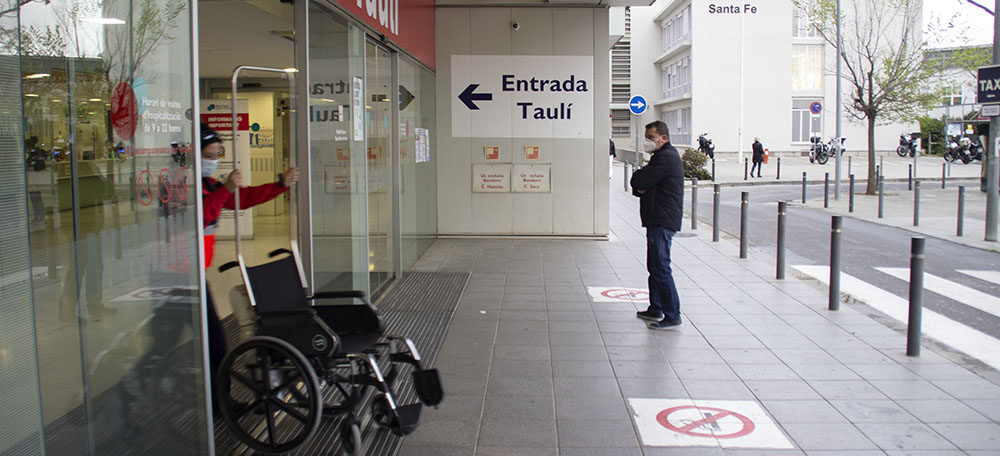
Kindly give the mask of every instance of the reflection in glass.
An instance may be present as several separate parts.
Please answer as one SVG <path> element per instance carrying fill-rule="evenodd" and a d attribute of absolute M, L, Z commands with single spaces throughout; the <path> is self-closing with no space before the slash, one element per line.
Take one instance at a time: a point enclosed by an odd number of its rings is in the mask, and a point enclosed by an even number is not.
<path fill-rule="evenodd" d="M 202 372 L 195 217 L 190 153 L 193 135 L 190 18 L 188 1 L 67 0 L 23 2 L 18 9 L 20 24 L 0 40 L 0 54 L 18 56 L 22 94 L 24 163 L 35 326 L 45 451 L 50 454 L 121 454 L 127 451 L 189 454 L 207 451 Z"/>

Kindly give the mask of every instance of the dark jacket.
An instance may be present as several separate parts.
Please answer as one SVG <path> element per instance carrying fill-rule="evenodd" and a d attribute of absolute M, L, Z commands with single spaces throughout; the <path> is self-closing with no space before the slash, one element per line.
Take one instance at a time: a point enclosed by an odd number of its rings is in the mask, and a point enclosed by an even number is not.
<path fill-rule="evenodd" d="M 753 153 L 752 160 L 755 163 L 762 163 L 764 159 L 764 149 L 762 145 L 759 141 L 755 141 L 752 145 L 752 149 Z"/>
<path fill-rule="evenodd" d="M 630 181 L 633 191 L 633 195 L 640 197 L 640 215 L 643 227 L 658 226 L 680 232 L 683 214 L 683 196 L 684 174 L 683 164 L 678 152 L 669 142 L 663 146 L 654 152 L 648 164 L 635 172 Z M 641 195 L 638 190 L 646 190 Z"/>

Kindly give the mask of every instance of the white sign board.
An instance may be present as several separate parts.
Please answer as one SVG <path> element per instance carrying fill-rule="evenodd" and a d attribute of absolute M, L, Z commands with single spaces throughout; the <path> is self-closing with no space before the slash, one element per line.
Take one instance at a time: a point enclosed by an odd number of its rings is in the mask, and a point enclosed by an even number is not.
<path fill-rule="evenodd" d="M 698 400 L 684 399 L 653 399 L 629 398 L 628 403 L 644 446 L 712 446 L 726 448 L 755 448 L 790 449 L 794 447 L 760 405 L 752 401 Z"/>
<path fill-rule="evenodd" d="M 452 136 L 459 137 L 574 138 L 593 139 L 594 101 L 593 56 L 452 55 L 451 60 L 451 90 Z"/>
<path fill-rule="evenodd" d="M 516 193 L 551 193 L 551 188 L 550 165 L 514 165 L 512 182 L 512 191 Z"/>
<path fill-rule="evenodd" d="M 495 165 L 484 165 L 478 164 L 473 166 L 473 172 L 472 189 L 473 193 L 505 193 L 510 192 L 511 172 L 511 164 Z"/>
<path fill-rule="evenodd" d="M 981 112 L 980 111 L 981 116 L 986 117 L 995 117 L 1000 116 L 1000 104 L 990 104 L 988 105 L 982 105 Z"/>

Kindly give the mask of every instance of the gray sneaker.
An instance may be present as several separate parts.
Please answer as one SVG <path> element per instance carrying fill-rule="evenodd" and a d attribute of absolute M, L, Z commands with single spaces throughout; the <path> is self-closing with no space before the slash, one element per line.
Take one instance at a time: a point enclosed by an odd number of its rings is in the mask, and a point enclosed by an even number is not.
<path fill-rule="evenodd" d="M 679 327 L 682 323 L 680 319 L 675 320 L 671 320 L 663 319 L 663 320 L 650 323 L 646 326 L 650 329 L 657 330 L 664 330 L 673 329 Z"/>
<path fill-rule="evenodd" d="M 655 310 L 648 310 L 644 311 L 640 311 L 636 312 L 636 317 L 642 319 L 652 321 L 658 321 L 664 318 L 663 313 Z"/>

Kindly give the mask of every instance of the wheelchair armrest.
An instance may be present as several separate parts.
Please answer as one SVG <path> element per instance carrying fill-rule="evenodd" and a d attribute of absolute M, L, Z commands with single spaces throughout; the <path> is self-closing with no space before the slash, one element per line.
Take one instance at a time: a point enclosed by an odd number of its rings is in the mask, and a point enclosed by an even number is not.
<path fill-rule="evenodd" d="M 235 267 L 239 267 L 239 263 L 236 261 L 230 261 L 218 267 L 218 271 L 220 272 L 224 272 Z"/>
<path fill-rule="evenodd" d="M 309 308 L 301 308 L 299 309 L 284 310 L 268 311 L 258 311 L 258 315 L 263 318 L 270 317 L 297 316 L 299 315 L 314 316 L 317 314 L 316 310 Z"/>
<path fill-rule="evenodd" d="M 306 298 L 310 300 L 327 299 L 354 298 L 365 298 L 366 294 L 362 291 L 358 290 L 349 290 L 345 291 L 324 291 L 316 292 L 313 296 Z"/>
<path fill-rule="evenodd" d="M 269 252 L 268 257 L 271 258 L 275 257 L 282 254 L 286 254 L 291 255 L 292 251 L 288 249 L 282 248 Z"/>

